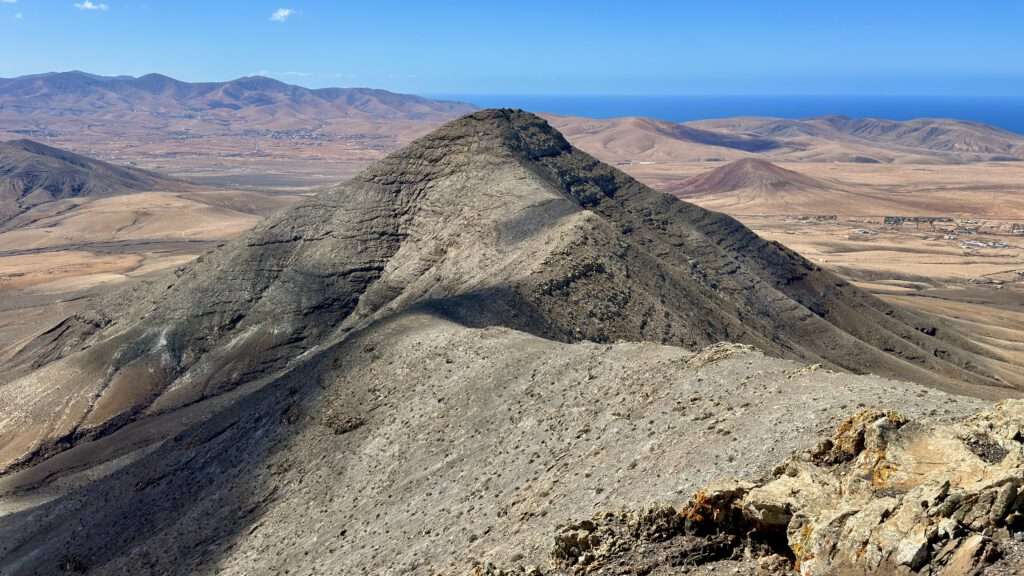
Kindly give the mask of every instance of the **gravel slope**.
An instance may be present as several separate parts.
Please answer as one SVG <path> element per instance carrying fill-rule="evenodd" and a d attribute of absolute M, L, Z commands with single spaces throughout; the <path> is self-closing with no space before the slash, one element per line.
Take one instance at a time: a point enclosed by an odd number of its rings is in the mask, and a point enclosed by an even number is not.
<path fill-rule="evenodd" d="M 379 324 L 315 358 L 226 411 L 104 479 L 56 501 L 0 519 L 0 573 L 9 574 L 54 574 L 57 561 L 68 557 L 95 574 L 153 573 L 232 574 L 432 574 L 439 570 L 465 570 L 475 559 L 507 563 L 546 556 L 555 526 L 612 507 L 645 505 L 652 501 L 685 502 L 693 490 L 715 479 L 762 477 L 795 449 L 803 449 L 859 406 L 898 408 L 908 415 L 944 417 L 978 410 L 984 403 L 882 378 L 834 373 L 768 357 L 741 346 L 719 345 L 696 355 L 679 348 L 652 344 L 562 344 L 503 328 L 469 329 L 430 315 L 410 314 Z"/>

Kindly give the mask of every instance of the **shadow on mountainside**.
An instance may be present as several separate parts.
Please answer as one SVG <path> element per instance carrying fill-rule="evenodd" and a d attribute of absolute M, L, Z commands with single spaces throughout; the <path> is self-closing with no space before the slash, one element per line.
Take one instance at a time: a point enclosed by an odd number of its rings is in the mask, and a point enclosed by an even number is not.
<path fill-rule="evenodd" d="M 961 413 L 981 404 L 904 384 L 813 369 L 762 356 L 744 346 L 720 347 L 703 355 L 647 343 L 560 343 L 497 327 L 469 330 L 448 321 L 462 316 L 487 327 L 487 318 L 473 315 L 483 304 L 509 297 L 500 290 L 431 301 L 379 321 L 316 353 L 231 406 L 169 439 L 149 454 L 58 499 L 0 519 L 0 574 L 55 574 L 61 567 L 93 574 L 156 573 L 283 573 L 288 569 L 381 570 L 385 573 L 435 573 L 440 567 L 463 566 L 473 554 L 503 549 L 504 532 L 520 524 L 537 528 L 538 540 L 516 540 L 518 546 L 548 546 L 550 529 L 562 518 L 586 513 L 592 502 L 635 503 L 664 498 L 684 498 L 695 486 L 717 477 L 763 475 L 791 451 L 805 446 L 857 402 L 903 405 L 909 412 Z M 652 443 L 688 453 L 651 451 Z M 500 520 L 503 532 L 487 530 Z"/>

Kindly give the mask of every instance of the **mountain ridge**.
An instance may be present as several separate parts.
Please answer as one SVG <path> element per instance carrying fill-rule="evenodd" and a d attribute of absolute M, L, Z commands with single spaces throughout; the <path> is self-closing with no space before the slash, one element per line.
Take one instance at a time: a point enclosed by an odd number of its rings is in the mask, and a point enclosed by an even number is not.
<path fill-rule="evenodd" d="M 0 369 L 0 468 L 0 570 L 19 576 L 69 567 L 101 575 L 170 570 L 230 574 L 301 571 L 433 574 L 468 563 L 470 554 L 508 560 L 515 549 L 549 545 L 550 524 L 594 510 L 601 502 L 641 502 L 695 488 L 722 473 L 765 475 L 787 452 L 810 446 L 818 431 L 860 402 L 898 405 L 909 414 L 962 414 L 983 403 L 911 383 L 842 371 L 885 373 L 987 398 L 1017 395 L 1017 375 L 945 324 L 886 304 L 728 217 L 659 193 L 574 147 L 544 120 L 520 110 L 485 110 L 455 120 L 368 168 L 348 182 L 323 191 L 183 267 L 112 295 L 91 312 L 70 316 L 24 347 Z"/>
<path fill-rule="evenodd" d="M 733 161 L 746 157 L 760 157 L 774 162 L 953 163 L 1024 160 L 1024 136 L 981 123 L 948 119 L 920 119 L 901 121 L 833 116 L 799 119 L 768 117 L 741 117 L 701 120 L 679 123 L 642 117 L 623 117 L 596 119 L 558 115 L 545 116 L 579 146 L 614 164 L 691 162 L 700 161 Z"/>
<path fill-rule="evenodd" d="M 37 205 L 51 201 L 86 196 L 103 196 L 152 190 L 160 186 L 172 188 L 184 186 L 185 183 L 146 170 L 116 165 L 43 144 L 29 139 L 0 142 L 0 224 Z"/>
<path fill-rule="evenodd" d="M 132 112 L 144 111 L 159 115 L 204 112 L 224 113 L 229 110 L 235 112 L 272 105 L 290 107 L 292 113 L 323 118 L 354 116 L 402 119 L 423 119 L 469 112 L 475 107 L 457 102 L 441 101 L 369 88 L 332 88 L 310 89 L 262 76 L 247 76 L 221 82 L 185 82 L 164 75 L 152 73 L 138 77 L 126 76 L 100 76 L 77 71 L 71 71 L 0 79 L 0 112 L 5 108 L 30 114 L 40 113 L 79 116 L 100 116 L 124 108 Z"/>
<path fill-rule="evenodd" d="M 3 405 L 15 408 L 0 421 L 0 467 L 23 466 L 67 449 L 64 438 L 86 440 L 108 435 L 131 421 L 178 409 L 285 369 L 312 350 L 408 309 L 425 310 L 469 327 L 504 326 L 557 341 L 654 341 L 695 349 L 724 340 L 752 344 L 773 355 L 910 379 L 985 395 L 1010 393 L 1017 382 L 999 360 L 942 325 L 884 303 L 779 245 L 762 240 L 736 220 L 659 193 L 576 149 L 540 118 L 520 111 L 488 110 L 454 121 L 371 167 L 352 180 L 267 219 L 248 234 L 178 270 L 175 275 L 118 295 L 89 315 L 72 317 L 25 346 L 7 365 L 0 388 Z M 41 385 L 62 399 L 66 410 L 58 410 L 36 396 Z M 27 418 L 40 423 L 29 430 L 20 426 Z"/>
<path fill-rule="evenodd" d="M 1024 160 L 1024 136 L 1004 129 L 977 122 L 938 118 L 917 118 L 909 120 L 892 120 L 876 118 L 856 118 L 838 115 L 800 119 L 789 119 L 769 117 L 740 117 L 731 119 L 694 121 L 685 124 L 693 127 L 795 141 L 812 138 L 891 148 L 896 151 L 925 152 L 968 161 L 1013 160 Z"/>

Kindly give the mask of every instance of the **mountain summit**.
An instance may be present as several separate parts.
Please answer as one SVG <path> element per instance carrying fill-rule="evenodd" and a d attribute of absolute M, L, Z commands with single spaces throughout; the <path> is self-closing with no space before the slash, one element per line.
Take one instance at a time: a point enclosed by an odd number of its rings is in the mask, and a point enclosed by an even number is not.
<path fill-rule="evenodd" d="M 680 187 L 688 193 L 699 194 L 714 192 L 728 192 L 745 188 L 756 188 L 768 190 L 778 190 L 796 188 L 824 188 L 823 183 L 815 179 L 778 166 L 766 160 L 755 158 L 745 158 L 722 166 L 708 173 L 697 176 L 685 182 Z"/>
<path fill-rule="evenodd" d="M 982 395 L 1006 395 L 1014 377 L 984 352 L 946 328 L 884 303 L 729 218 L 657 192 L 574 148 L 538 116 L 515 110 L 485 110 L 447 124 L 346 182 L 269 219 L 244 236 L 143 287 L 115 295 L 94 313 L 70 317 L 22 348 L 0 372 L 0 489 L 9 494 L 49 486 L 46 505 L 0 518 L 0 572 L 18 574 L 50 569 L 53 558 L 100 573 L 128 573 L 173 566 L 177 570 L 277 573 L 310 562 L 344 572 L 436 572 L 444 555 L 480 538 L 495 517 L 547 523 L 536 507 L 556 496 L 567 503 L 557 514 L 580 513 L 600 492 L 561 489 L 556 478 L 582 474 L 595 464 L 618 468 L 625 482 L 618 492 L 671 480 L 664 463 L 692 466 L 734 442 L 755 443 L 768 460 L 729 459 L 736 473 L 763 473 L 781 452 L 797 448 L 841 408 L 865 395 L 926 411 L 946 402 L 912 385 L 814 370 L 754 352 L 859 372 L 869 371 Z M 686 433 L 666 435 L 674 458 L 642 458 L 656 432 L 648 426 L 681 426 Z M 709 434 L 703 411 L 729 405 L 723 425 L 737 428 L 697 443 L 691 434 Z M 774 407 L 771 417 L 746 415 L 752 402 Z M 322 541 L 328 547 L 311 555 L 307 544 Z M 823 408 L 808 410 L 810 396 Z"/>
<path fill-rule="evenodd" d="M 765 242 L 735 220 L 654 191 L 574 148 L 542 119 L 520 111 L 486 110 L 450 123 L 343 184 L 262 223 L 250 233 L 143 290 L 87 317 L 72 317 L 25 347 L 3 373 L 25 377 L 0 389 L 6 418 L 0 419 L 0 469 L 39 461 L 81 440 L 107 435 L 130 421 L 172 411 L 294 367 L 319 349 L 411 309 L 427 310 L 467 326 L 505 326 L 557 341 L 653 341 L 696 349 L 722 340 L 750 344 L 774 355 L 982 393 L 985 387 L 1008 386 L 997 362 L 951 331 L 884 303 L 775 243 Z"/>

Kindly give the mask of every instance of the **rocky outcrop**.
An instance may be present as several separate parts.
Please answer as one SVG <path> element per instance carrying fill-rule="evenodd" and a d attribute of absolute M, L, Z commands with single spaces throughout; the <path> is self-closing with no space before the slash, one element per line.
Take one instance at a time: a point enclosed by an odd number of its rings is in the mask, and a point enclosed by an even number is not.
<path fill-rule="evenodd" d="M 531 568 L 533 574 L 646 574 L 672 566 L 713 564 L 724 559 L 751 559 L 763 573 L 797 573 L 802 576 L 894 574 L 957 576 L 1002 572 L 992 565 L 1008 554 L 1008 562 L 1021 569 L 1019 532 L 1024 529 L 1024 401 L 1008 401 L 976 416 L 954 423 L 924 424 L 909 421 L 897 413 L 866 409 L 841 424 L 830 438 L 779 466 L 770 479 L 762 482 L 732 482 L 703 488 L 679 511 L 666 505 L 643 510 L 596 514 L 594 518 L 560 528 L 545 569 Z M 473 569 L 476 574 L 516 574 L 485 565 Z"/>
<path fill-rule="evenodd" d="M 1024 528 L 1024 497 L 1017 494 L 1024 480 L 1024 402 L 1016 401 L 999 404 L 994 410 L 955 424 L 929 426 L 911 423 L 895 413 L 862 412 L 839 428 L 835 436 L 804 457 L 796 458 L 781 467 L 776 478 L 747 492 L 739 502 L 746 516 L 759 526 L 785 528 L 790 550 L 802 576 L 833 574 L 840 570 L 850 573 L 911 572 L 951 575 L 968 574 L 998 557 L 999 542 L 1009 540 L 1010 532 Z"/>

